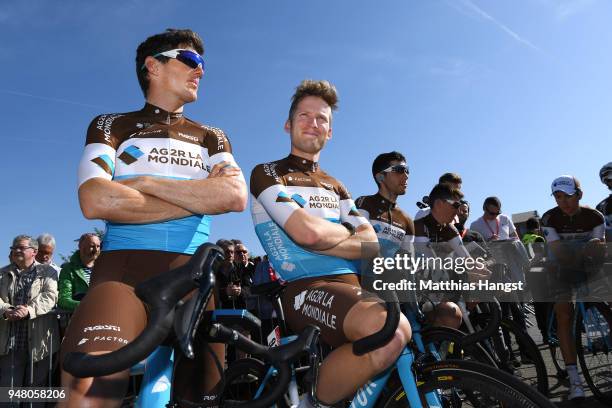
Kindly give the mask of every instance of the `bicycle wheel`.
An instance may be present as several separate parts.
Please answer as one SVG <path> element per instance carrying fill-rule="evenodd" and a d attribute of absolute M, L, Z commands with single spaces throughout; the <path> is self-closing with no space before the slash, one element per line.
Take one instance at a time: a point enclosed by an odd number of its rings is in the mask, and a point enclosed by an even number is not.
<path fill-rule="evenodd" d="M 461 338 L 465 337 L 465 333 L 456 329 L 445 327 L 431 327 L 424 330 L 422 334 L 424 344 L 434 344 L 442 360 L 448 359 L 448 356 L 459 356 L 464 360 L 476 361 L 496 367 L 496 363 L 490 355 L 480 344 L 476 344 L 469 346 L 462 350 L 456 350 L 456 345 Z"/>
<path fill-rule="evenodd" d="M 418 369 L 418 388 L 421 396 L 428 392 L 437 392 L 441 399 L 444 407 L 453 408 L 477 407 L 482 408 L 502 407 L 507 408 L 554 408 L 554 404 L 536 390 L 512 376 L 500 370 L 480 363 L 460 360 L 447 360 L 426 365 Z M 388 384 L 378 401 L 377 408 L 391 408 L 408 407 L 408 402 L 403 387 L 396 382 Z M 395 376 L 396 381 L 400 380 Z"/>
<path fill-rule="evenodd" d="M 268 367 L 261 361 L 253 358 L 244 358 L 232 362 L 224 373 L 223 399 L 227 400 L 244 401 L 246 405 L 248 402 L 253 400 L 260 386 L 268 371 Z M 269 390 L 274 384 L 274 378 L 271 378 L 269 384 L 265 385 L 264 392 Z M 288 407 L 285 401 L 279 401 L 276 406 L 279 408 L 284 408 Z"/>
<path fill-rule="evenodd" d="M 515 339 L 507 346 L 511 356 L 521 355 L 521 362 L 519 366 L 513 367 L 513 374 L 529 385 L 537 388 L 539 392 L 547 396 L 549 390 L 548 375 L 542 355 L 534 340 L 514 321 L 509 319 L 502 319 L 501 324 L 502 329 L 509 333 L 509 337 Z M 490 317 L 487 312 L 477 316 L 477 324 L 483 328 Z"/>
<path fill-rule="evenodd" d="M 604 332 L 602 336 L 594 337 L 588 334 L 584 324 L 584 317 L 582 313 L 578 313 L 575 323 L 574 334 L 576 342 L 576 350 L 584 378 L 596 398 L 607 405 L 612 405 L 612 350 L 610 346 L 612 342 L 610 330 L 611 325 L 609 312 L 600 310 L 603 305 L 595 304 L 587 305 L 587 312 L 592 312 L 595 319 L 601 318 L 601 323 L 600 330 Z M 608 316 L 607 320 L 604 316 Z"/>

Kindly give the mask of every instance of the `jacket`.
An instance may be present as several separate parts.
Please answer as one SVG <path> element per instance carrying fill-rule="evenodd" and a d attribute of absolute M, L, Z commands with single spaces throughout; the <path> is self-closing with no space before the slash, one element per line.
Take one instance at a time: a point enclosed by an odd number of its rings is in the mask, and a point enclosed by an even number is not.
<path fill-rule="evenodd" d="M 62 265 L 62 267 L 59 278 L 59 295 L 58 304 L 59 308 L 69 311 L 74 311 L 81 301 L 74 300 L 74 295 L 79 294 L 84 294 L 88 291 L 89 286 L 85 279 L 84 270 L 84 266 L 80 257 L 79 251 L 78 250 L 73 253 L 68 262 Z"/>
<path fill-rule="evenodd" d="M 32 284 L 26 305 L 29 311 L 28 328 L 28 335 L 29 353 L 32 357 L 34 362 L 41 360 L 59 349 L 59 334 L 57 317 L 55 313 L 49 313 L 54 309 L 57 299 L 57 273 L 51 266 L 35 262 L 36 276 Z M 0 269 L 0 316 L 9 308 L 13 306 L 13 299 L 17 277 L 17 267 L 14 263 Z M 9 354 L 9 328 L 10 322 L 0 317 L 0 356 Z"/>

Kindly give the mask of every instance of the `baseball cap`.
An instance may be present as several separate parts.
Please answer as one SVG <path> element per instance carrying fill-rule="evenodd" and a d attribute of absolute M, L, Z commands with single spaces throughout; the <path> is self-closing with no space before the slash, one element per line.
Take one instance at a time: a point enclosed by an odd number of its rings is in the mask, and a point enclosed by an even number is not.
<path fill-rule="evenodd" d="M 560 191 L 568 195 L 574 195 L 580 187 L 579 181 L 572 176 L 568 175 L 563 175 L 558 177 L 552 182 L 551 187 L 552 193 Z"/>

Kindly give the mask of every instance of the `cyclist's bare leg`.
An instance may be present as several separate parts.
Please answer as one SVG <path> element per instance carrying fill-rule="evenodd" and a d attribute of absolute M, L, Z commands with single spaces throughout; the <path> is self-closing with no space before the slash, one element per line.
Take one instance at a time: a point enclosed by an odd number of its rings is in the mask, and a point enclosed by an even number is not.
<path fill-rule="evenodd" d="M 462 314 L 459 306 L 452 302 L 440 302 L 432 311 L 426 313 L 427 321 L 434 326 L 440 326 L 449 327 L 457 329 L 462 325 Z"/>
<path fill-rule="evenodd" d="M 317 399 L 325 404 L 331 404 L 353 395 L 359 387 L 395 362 L 397 358 L 411 337 L 411 328 L 405 317 L 401 314 L 400 323 L 392 340 L 386 345 L 362 356 L 356 356 L 352 351 L 352 343 L 348 343 L 339 347 L 327 356 L 321 365 L 317 385 Z M 362 301 L 354 305 L 349 311 L 344 321 L 343 328 L 346 337 L 351 341 L 355 341 L 374 333 L 381 329 L 385 321 L 386 311 L 380 303 Z"/>
<path fill-rule="evenodd" d="M 559 340 L 561 352 L 566 365 L 576 365 L 577 357 L 572 327 L 573 305 L 570 303 L 563 302 L 554 304 L 557 322 L 557 335 Z"/>
<path fill-rule="evenodd" d="M 63 387 L 68 387 L 69 399 L 59 403 L 57 408 L 81 408 L 100 407 L 107 408 L 120 407 L 127 390 L 129 382 L 129 370 L 127 370 L 104 377 L 77 378 L 62 370 L 61 375 L 61 382 Z M 104 354 L 107 352 L 93 352 L 90 354 Z"/>

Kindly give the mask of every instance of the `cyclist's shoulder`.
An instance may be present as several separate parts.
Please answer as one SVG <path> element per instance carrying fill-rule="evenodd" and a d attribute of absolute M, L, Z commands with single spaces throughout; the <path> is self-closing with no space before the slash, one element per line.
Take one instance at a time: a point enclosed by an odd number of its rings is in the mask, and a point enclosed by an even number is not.
<path fill-rule="evenodd" d="M 596 209 L 605 215 L 607 215 L 612 212 L 612 195 L 610 195 L 601 201 L 596 205 Z"/>
<path fill-rule="evenodd" d="M 132 112 L 110 113 L 105 113 L 95 116 L 90 123 L 87 131 L 88 143 L 95 142 L 102 142 L 111 143 L 115 139 L 119 137 L 125 132 L 137 132 L 143 130 L 147 124 L 138 121 L 139 111 L 130 111 Z"/>
<path fill-rule="evenodd" d="M 253 195 L 257 196 L 269 187 L 276 184 L 285 185 L 284 177 L 289 171 L 287 164 L 284 158 L 279 160 L 273 161 L 258 164 L 252 169 L 250 179 L 250 188 Z"/>
<path fill-rule="evenodd" d="M 225 131 L 221 128 L 201 123 L 189 118 L 185 117 L 185 121 L 202 132 L 203 141 L 203 145 L 208 148 L 209 154 L 212 155 L 219 152 L 231 152 L 231 143 Z"/>
<path fill-rule="evenodd" d="M 547 226 L 549 226 L 550 222 L 562 215 L 559 207 L 555 207 L 548 210 L 542 215 L 541 220 L 542 225 Z"/>
<path fill-rule="evenodd" d="M 594 226 L 604 223 L 605 218 L 603 214 L 599 210 L 592 208 L 588 206 L 580 206 L 580 209 L 582 217 L 585 221 L 585 222 L 594 223 L 596 224 Z"/>

